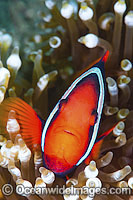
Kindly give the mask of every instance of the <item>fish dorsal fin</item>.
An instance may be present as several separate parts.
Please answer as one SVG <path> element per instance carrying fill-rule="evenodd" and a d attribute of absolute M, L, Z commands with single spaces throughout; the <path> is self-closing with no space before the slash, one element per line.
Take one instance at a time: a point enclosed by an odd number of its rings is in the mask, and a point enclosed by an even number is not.
<path fill-rule="evenodd" d="M 39 144 L 40 146 L 41 142 L 41 134 L 42 124 L 40 120 L 37 116 L 36 112 L 32 109 L 32 107 L 18 97 L 10 97 L 6 99 L 5 99 L 0 106 L 0 127 L 4 129 L 6 134 L 6 126 L 8 118 L 8 115 L 11 110 L 14 110 L 16 113 L 16 119 L 18 122 L 20 126 L 20 133 L 22 136 L 28 147 L 32 150 L 33 150 L 35 145 Z"/>
<path fill-rule="evenodd" d="M 76 73 L 76 75 L 72 81 L 74 81 L 74 79 L 78 78 L 78 77 L 91 68 L 96 65 L 98 66 L 99 63 L 106 63 L 109 56 L 109 51 L 105 51 L 107 52 L 102 56 L 96 60 L 94 61 L 89 65 L 85 68 Z"/>
<path fill-rule="evenodd" d="M 107 62 L 107 60 L 109 56 L 109 51 L 106 51 L 106 52 L 102 58 L 101 61 L 105 62 L 103 63 Z"/>

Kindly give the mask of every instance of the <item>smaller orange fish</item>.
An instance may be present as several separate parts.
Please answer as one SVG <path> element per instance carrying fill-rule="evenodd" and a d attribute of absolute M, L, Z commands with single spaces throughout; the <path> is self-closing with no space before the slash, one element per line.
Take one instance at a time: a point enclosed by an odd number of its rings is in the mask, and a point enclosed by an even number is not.
<path fill-rule="evenodd" d="M 16 118 L 20 125 L 20 132 L 27 145 L 33 150 L 36 144 L 41 145 L 44 164 L 45 167 L 51 170 L 57 174 L 63 176 L 69 173 L 73 169 L 80 164 L 89 157 L 89 159 L 91 154 L 95 159 L 98 155 L 98 151 L 99 151 L 102 139 L 111 132 L 114 127 L 110 130 L 102 135 L 98 138 L 97 137 L 104 101 L 105 93 L 104 62 L 106 62 L 109 52 L 107 52 L 102 58 L 89 69 L 77 78 L 68 89 L 57 104 L 53 110 L 50 114 L 43 128 L 42 123 L 34 110 L 25 102 L 18 98 L 7 98 L 0 106 L 1 117 L 0 121 L 5 128 L 8 116 L 8 112 L 12 110 L 16 111 Z"/>

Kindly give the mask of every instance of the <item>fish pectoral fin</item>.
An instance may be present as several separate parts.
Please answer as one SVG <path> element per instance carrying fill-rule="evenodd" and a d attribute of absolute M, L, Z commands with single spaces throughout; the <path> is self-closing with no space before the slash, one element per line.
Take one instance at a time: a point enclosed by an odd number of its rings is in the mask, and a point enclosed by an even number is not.
<path fill-rule="evenodd" d="M 95 143 L 96 143 L 102 140 L 112 132 L 115 127 L 116 127 L 119 122 L 116 124 L 104 133 L 102 134 L 97 138 Z"/>
<path fill-rule="evenodd" d="M 59 109 L 60 111 L 64 110 L 65 104 L 66 106 L 67 100 L 65 99 L 61 99 L 59 102 Z"/>
<path fill-rule="evenodd" d="M 103 142 L 103 139 L 112 132 L 115 127 L 119 122 L 116 124 L 107 131 L 101 135 L 97 138 L 93 147 L 91 151 L 91 152 L 87 158 L 86 157 L 85 164 L 87 164 L 88 165 L 91 160 L 97 160 L 100 154 L 100 150 Z"/>
<path fill-rule="evenodd" d="M 15 111 L 15 119 L 17 120 L 20 127 L 20 133 L 22 137 L 26 143 L 28 147 L 32 150 L 34 149 L 35 145 L 40 147 L 41 142 L 41 138 L 42 124 L 36 113 L 31 106 L 19 98 L 17 97 L 10 97 L 6 99 L 0 104 L 0 109 L 1 113 L 0 118 L 0 127 L 3 127 L 4 131 L 5 129 L 5 133 L 7 132 L 6 128 L 7 122 L 9 118 L 9 113 L 11 110 Z"/>
<path fill-rule="evenodd" d="M 97 121 L 98 115 L 97 111 L 94 109 L 92 112 L 91 116 L 90 117 L 89 122 L 91 126 L 95 126 L 94 125 Z"/>

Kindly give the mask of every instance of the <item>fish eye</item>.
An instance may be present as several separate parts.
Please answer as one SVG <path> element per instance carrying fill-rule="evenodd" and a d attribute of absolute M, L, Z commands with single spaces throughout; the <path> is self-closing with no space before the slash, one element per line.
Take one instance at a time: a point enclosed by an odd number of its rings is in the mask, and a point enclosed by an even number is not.
<path fill-rule="evenodd" d="M 95 115 L 95 123 L 96 123 L 98 118 L 98 114 L 96 109 L 93 109 L 92 113 L 91 114 L 91 115 Z"/>
<path fill-rule="evenodd" d="M 59 102 L 59 109 L 61 112 L 64 108 L 67 102 L 67 100 L 65 99 L 61 99 Z"/>
<path fill-rule="evenodd" d="M 97 110 L 95 109 L 94 108 L 91 114 L 94 115 L 96 115 L 97 114 Z"/>

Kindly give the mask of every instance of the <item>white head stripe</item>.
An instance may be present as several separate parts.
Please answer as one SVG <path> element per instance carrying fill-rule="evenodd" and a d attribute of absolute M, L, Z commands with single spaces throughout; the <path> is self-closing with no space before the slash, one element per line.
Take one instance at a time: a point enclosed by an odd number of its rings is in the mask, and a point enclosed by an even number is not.
<path fill-rule="evenodd" d="M 92 148 L 95 142 L 97 135 L 98 130 L 101 117 L 103 107 L 104 99 L 104 85 L 102 75 L 100 70 L 98 68 L 99 72 L 100 73 L 97 73 L 99 81 L 100 87 L 100 93 L 99 98 L 97 111 L 98 115 L 97 122 L 94 126 L 93 133 L 92 137 L 87 150 L 86 152 L 81 158 L 76 165 L 78 166 L 81 162 L 82 164 L 82 161 L 86 159 L 91 151 Z"/>
<path fill-rule="evenodd" d="M 100 86 L 100 93 L 99 98 L 97 111 L 98 115 L 97 123 L 94 125 L 93 134 L 87 150 L 83 157 L 80 159 L 76 165 L 79 165 L 89 154 L 95 142 L 99 126 L 102 111 L 104 99 L 104 87 L 103 78 L 100 69 L 96 67 L 93 67 L 84 73 L 73 82 L 72 84 L 64 94 L 61 99 L 65 99 L 82 79 L 93 73 L 95 73 L 98 77 L 99 82 Z M 58 102 L 51 113 L 50 114 L 45 124 L 42 135 L 41 144 L 42 150 L 44 153 L 44 149 L 45 139 L 46 133 L 50 123 L 53 117 L 58 110 L 59 108 L 59 102 Z"/>

